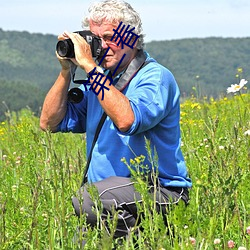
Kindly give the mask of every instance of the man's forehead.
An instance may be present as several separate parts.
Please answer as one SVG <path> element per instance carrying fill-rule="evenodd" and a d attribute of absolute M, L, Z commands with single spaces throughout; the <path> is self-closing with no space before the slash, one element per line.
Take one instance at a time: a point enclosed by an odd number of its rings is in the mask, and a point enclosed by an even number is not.
<path fill-rule="evenodd" d="M 114 33 L 113 29 L 116 29 L 117 28 L 119 24 L 117 24 L 111 23 L 107 21 L 105 21 L 101 23 L 95 23 L 97 22 L 90 21 L 90 30 L 94 33 L 96 33 L 104 35 L 109 35 Z"/>
<path fill-rule="evenodd" d="M 116 28 L 118 27 L 120 22 L 118 21 L 114 21 L 112 22 L 104 19 L 97 22 L 90 19 L 89 24 L 91 26 L 105 27 L 109 27 Z"/>

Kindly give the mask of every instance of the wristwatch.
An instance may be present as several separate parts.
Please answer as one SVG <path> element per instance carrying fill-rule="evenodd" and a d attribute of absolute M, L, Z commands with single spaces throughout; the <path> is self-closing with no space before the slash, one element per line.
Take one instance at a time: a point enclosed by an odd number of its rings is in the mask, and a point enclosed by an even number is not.
<path fill-rule="evenodd" d="M 99 66 L 96 66 L 95 68 L 88 73 L 87 72 L 87 77 L 90 78 L 94 75 L 97 75 L 99 73 L 104 74 L 104 70 Z"/>

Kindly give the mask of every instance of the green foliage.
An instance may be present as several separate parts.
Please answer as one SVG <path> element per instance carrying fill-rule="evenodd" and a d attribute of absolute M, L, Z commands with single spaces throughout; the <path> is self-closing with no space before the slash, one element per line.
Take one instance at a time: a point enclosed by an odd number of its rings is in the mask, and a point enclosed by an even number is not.
<path fill-rule="evenodd" d="M 2 121 L 4 117 L 4 113 L 9 109 L 13 111 L 18 111 L 29 106 L 37 115 L 41 107 L 46 93 L 55 81 L 60 67 L 55 55 L 55 45 L 57 41 L 56 37 L 52 35 L 32 34 L 26 32 L 4 31 L 0 29 L 0 108 L 0 121 Z"/>
<path fill-rule="evenodd" d="M 189 169 L 189 173 L 193 181 L 193 187 L 190 192 L 190 204 L 186 207 L 180 204 L 171 208 L 166 218 L 170 225 L 164 226 L 162 215 L 156 213 L 154 200 L 148 196 L 146 183 L 136 169 L 144 167 L 143 162 L 144 156 L 139 156 L 127 163 L 139 185 L 135 186 L 143 197 L 143 203 L 137 205 L 144 216 L 141 223 L 143 230 L 134 229 L 127 239 L 121 239 L 113 240 L 112 237 L 117 221 L 107 221 L 111 232 L 109 236 L 99 220 L 100 230 L 90 228 L 84 235 L 88 241 L 85 249 L 112 249 L 115 245 L 117 249 L 151 249 L 155 250 L 184 249 L 227 249 L 228 240 L 234 240 L 236 249 L 241 246 L 250 249 L 250 235 L 246 233 L 246 229 L 250 224 L 250 170 L 250 114 L 249 110 L 250 94 L 243 94 L 217 100 L 211 99 L 198 100 L 194 98 L 186 100 L 181 106 L 181 120 L 183 144 L 182 149 Z M 85 163 L 85 140 L 83 136 L 78 134 L 55 134 L 45 133 L 39 130 L 38 118 L 27 108 L 19 112 L 9 113 L 7 118 L 0 126 L 0 249 L 80 249 L 79 240 L 84 236 L 75 229 L 86 225 L 84 214 L 80 221 L 75 217 L 71 202 L 71 198 L 79 188 Z M 96 212 L 100 213 L 101 207 L 94 189 L 92 194 L 96 202 Z M 155 158 L 150 161 L 155 167 Z M 150 147 L 147 147 L 151 156 Z"/>
<path fill-rule="evenodd" d="M 48 133 L 44 133 L 39 130 L 38 119 L 28 110 L 24 110 L 18 114 L 12 113 L 6 122 L 2 122 L 0 130 L 0 169 L 1 173 L 0 178 L 0 249 L 70 249 L 65 247 L 65 242 L 60 240 L 66 237 L 72 239 L 75 232 L 75 217 L 72 212 L 71 201 L 71 196 L 78 188 L 83 170 L 84 160 L 84 152 L 85 142 L 80 135 L 65 136 L 51 135 Z"/>
<path fill-rule="evenodd" d="M 156 41 L 146 44 L 146 50 L 162 64 L 172 71 L 179 85 L 183 96 L 189 96 L 193 93 L 192 88 L 198 84 L 200 85 L 201 96 L 210 96 L 217 97 L 221 95 L 225 95 L 225 88 L 236 81 L 235 76 L 238 68 L 249 69 L 250 61 L 250 38 L 212 38 L 198 39 L 185 39 L 166 41 Z M 244 78 L 249 79 L 250 75 L 249 71 L 244 73 Z M 231 73 L 235 71 L 235 75 Z"/>
<path fill-rule="evenodd" d="M 5 119 L 6 115 L 10 110 L 15 111 L 19 111 L 21 106 L 22 107 L 27 107 L 33 111 L 37 115 L 39 115 L 42 104 L 44 99 L 45 93 L 45 91 L 41 91 L 38 87 L 28 82 L 8 82 L 4 80 L 0 80 L 0 121 L 3 121 Z M 38 96 L 37 93 L 41 93 Z"/>
<path fill-rule="evenodd" d="M 29 83 L 29 84 L 42 90 L 34 94 L 38 96 L 44 94 L 45 89 L 47 91 L 53 83 L 57 76 L 60 67 L 55 55 L 55 47 L 57 40 L 56 36 L 51 35 L 31 34 L 27 32 L 6 31 L 0 30 L 0 80 L 4 80 L 10 83 L 17 82 L 25 84 Z"/>
<path fill-rule="evenodd" d="M 236 76 L 238 67 L 243 69 L 242 78 L 249 79 L 250 77 L 249 69 L 250 61 L 250 38 L 206 38 L 204 39 L 185 39 L 165 41 L 154 41 L 146 44 L 146 49 L 149 53 L 154 58 L 172 71 L 177 81 L 184 99 L 194 95 L 201 97 L 205 96 L 217 98 L 225 95 L 225 88 L 231 84 L 238 82 Z M 57 41 L 57 37 L 53 35 L 31 34 L 27 32 L 6 31 L 0 30 L 0 73 L 1 101 L 3 101 L 10 107 L 12 111 L 17 111 L 28 106 L 32 107 L 33 111 L 37 112 L 41 106 L 46 93 L 52 85 L 57 77 L 60 67 L 55 55 L 55 46 Z M 15 95 L 16 91 L 16 84 L 20 85 L 18 91 L 19 95 Z M 4 87 L 9 84 L 10 85 L 3 96 Z M 0 117 L 1 121 L 4 108 L 2 106 Z M 26 100 L 28 92 L 33 92 Z M 15 106 L 10 103 L 15 98 Z M 27 85 L 26 89 L 23 85 Z M 26 90 L 30 87 L 30 91 Z"/>

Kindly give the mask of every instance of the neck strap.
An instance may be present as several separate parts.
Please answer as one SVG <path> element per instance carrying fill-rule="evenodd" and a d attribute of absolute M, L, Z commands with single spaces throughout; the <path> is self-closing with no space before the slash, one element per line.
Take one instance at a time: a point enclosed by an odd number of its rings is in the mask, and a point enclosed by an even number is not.
<path fill-rule="evenodd" d="M 139 70 L 143 67 L 146 60 L 146 56 L 143 51 L 144 50 L 139 50 L 136 56 L 131 62 L 116 84 L 115 86 L 119 91 L 123 91 L 133 78 Z"/>
<path fill-rule="evenodd" d="M 148 62 L 145 61 L 146 57 L 143 51 L 141 50 L 139 51 L 138 51 L 137 55 L 132 61 L 129 65 L 125 72 L 122 75 L 115 86 L 119 91 L 121 91 L 129 84 L 132 79 L 141 68 L 147 65 Z M 101 118 L 97 127 L 90 151 L 85 169 L 83 176 L 83 179 L 81 185 L 82 187 L 87 181 L 87 175 L 90 163 L 92 157 L 92 153 L 96 142 L 98 138 L 99 134 L 107 116 L 105 112 L 104 112 Z"/>

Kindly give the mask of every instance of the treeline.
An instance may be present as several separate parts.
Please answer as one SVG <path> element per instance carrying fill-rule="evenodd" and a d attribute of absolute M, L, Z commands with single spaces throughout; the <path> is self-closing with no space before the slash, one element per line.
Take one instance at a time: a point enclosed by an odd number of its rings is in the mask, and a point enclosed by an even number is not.
<path fill-rule="evenodd" d="M 41 89 L 37 86 L 29 82 L 19 81 L 12 81 L 0 80 L 0 96 L 1 101 L 0 112 L 0 121 L 6 119 L 6 113 L 13 111 L 18 111 L 23 108 L 28 108 L 32 110 L 36 115 L 39 115 L 41 108 L 42 103 L 46 94 L 46 91 Z"/>
<path fill-rule="evenodd" d="M 53 35 L 33 34 L 27 32 L 7 31 L 0 30 L 0 120 L 4 120 L 6 111 L 17 111 L 23 108 L 28 107 L 38 115 L 44 98 L 48 90 L 52 85 L 60 68 L 57 60 L 55 56 L 55 45 L 57 41 L 57 37 Z"/>
<path fill-rule="evenodd" d="M 174 74 L 177 80 L 183 96 L 184 95 L 190 96 L 194 91 L 197 96 L 213 96 L 214 98 L 226 94 L 226 88 L 232 84 L 238 83 L 239 78 L 245 78 L 250 80 L 250 38 L 220 38 L 210 37 L 212 38 L 198 39 L 186 39 L 167 41 L 152 42 L 146 45 L 147 50 L 161 63 L 170 69 Z M 237 70 L 242 68 L 242 72 Z M 195 87 L 195 92 L 193 89 Z"/>
<path fill-rule="evenodd" d="M 146 44 L 146 49 L 151 56 L 168 68 L 173 72 L 180 87 L 183 98 L 194 94 L 197 96 L 212 96 L 215 98 L 226 93 L 226 89 L 230 84 L 237 83 L 238 79 L 236 77 L 238 67 L 243 69 L 242 77 L 250 80 L 250 38 L 213 38 L 197 39 L 185 39 L 165 41 L 154 41 Z M 4 114 L 7 110 L 16 111 L 24 107 L 30 107 L 34 112 L 38 113 L 40 109 L 46 93 L 55 80 L 59 71 L 60 67 L 55 56 L 55 46 L 57 41 L 57 37 L 53 35 L 33 34 L 27 32 L 7 31 L 0 30 L 0 120 L 4 118 Z"/>

